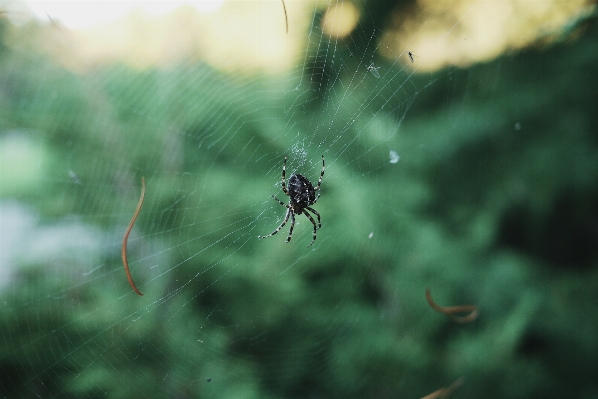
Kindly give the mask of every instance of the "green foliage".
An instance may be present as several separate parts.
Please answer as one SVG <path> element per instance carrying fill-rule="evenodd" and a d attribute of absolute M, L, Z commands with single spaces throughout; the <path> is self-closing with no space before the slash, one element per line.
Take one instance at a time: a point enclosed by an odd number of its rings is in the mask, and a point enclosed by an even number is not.
<path fill-rule="evenodd" d="M 2 187 L 1 195 L 32 205 L 48 222 L 77 217 L 109 234 L 132 214 L 141 175 L 148 179 L 148 195 L 130 248 L 142 261 L 132 263 L 135 278 L 146 297 L 134 298 L 124 280 L 117 249 L 109 244 L 97 261 L 102 271 L 86 280 L 52 259 L 19 269 L 14 288 L 4 290 L 0 321 L 0 387 L 6 396 L 116 397 L 226 397 L 231 398 L 336 397 L 341 398 L 420 397 L 463 376 L 462 398 L 596 397 L 598 311 L 596 219 L 598 195 L 597 32 L 593 29 L 577 42 L 500 59 L 468 69 L 438 72 L 435 84 L 408 97 L 410 109 L 400 127 L 401 162 L 388 167 L 388 139 L 355 123 L 345 129 L 345 123 L 363 104 L 356 92 L 341 111 L 309 104 L 316 118 L 335 121 L 333 128 L 344 131 L 343 142 L 331 146 L 332 165 L 317 207 L 325 222 L 315 246 L 308 250 L 309 226 L 305 221 L 290 244 L 283 244 L 285 232 L 262 242 L 255 237 L 274 228 L 285 210 L 266 197 L 277 190 L 283 152 L 298 140 L 288 127 L 308 133 L 305 117 L 281 123 L 279 101 L 286 110 L 291 100 L 284 98 L 284 82 L 237 82 L 201 65 L 183 65 L 165 70 L 135 71 L 120 65 L 76 76 L 39 55 L 19 52 L 0 59 L 0 140 L 15 130 L 43 148 L 44 167 L 35 183 Z M 469 325 L 454 325 L 426 305 L 424 287 L 430 286 L 439 304 L 476 303 L 480 308 L 480 319 Z M 320 171 L 315 144 L 304 167 L 313 182 Z M 274 172 L 257 176 L 251 165 L 259 160 Z M 148 269 L 157 263 L 170 265 L 158 276 Z M 395 124 L 392 113 L 380 114 L 381 124 Z M 414 87 L 423 87 L 431 78 L 414 77 Z M 241 163 L 239 155 L 262 153 Z M 486 88 L 489 79 L 499 79 L 501 84 Z M 403 96 L 389 110 L 405 106 Z M 312 143 L 327 137 L 315 131 Z M 291 159 L 289 169 L 300 166 Z"/>

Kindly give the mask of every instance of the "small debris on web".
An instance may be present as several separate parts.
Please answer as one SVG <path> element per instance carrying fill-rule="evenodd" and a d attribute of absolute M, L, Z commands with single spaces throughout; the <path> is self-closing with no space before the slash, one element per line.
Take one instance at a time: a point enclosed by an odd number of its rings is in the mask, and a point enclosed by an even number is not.
<path fill-rule="evenodd" d="M 397 152 L 391 150 L 390 153 L 390 163 L 393 164 L 397 164 L 400 159 L 400 157 Z"/>
<path fill-rule="evenodd" d="M 371 72 L 376 78 L 380 78 L 380 73 L 379 75 L 378 69 L 380 69 L 380 67 L 376 67 L 374 63 L 372 62 L 367 68 L 367 70 Z"/>
<path fill-rule="evenodd" d="M 74 172 L 75 171 L 70 170 L 68 172 L 69 177 L 73 183 L 77 184 L 81 184 L 79 176 Z"/>
<path fill-rule="evenodd" d="M 306 162 L 308 154 L 308 151 L 306 147 L 304 142 L 299 143 L 298 141 L 297 143 L 293 144 L 291 150 L 294 155 L 295 161 L 298 161 L 299 163 L 298 167 L 300 168 L 303 167 Z"/>

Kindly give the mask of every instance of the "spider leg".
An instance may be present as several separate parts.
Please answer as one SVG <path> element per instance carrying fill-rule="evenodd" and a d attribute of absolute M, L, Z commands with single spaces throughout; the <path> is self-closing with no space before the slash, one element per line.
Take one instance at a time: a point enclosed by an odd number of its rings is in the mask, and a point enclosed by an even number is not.
<path fill-rule="evenodd" d="M 286 168 L 287 156 L 285 156 L 282 172 L 282 188 L 284 192 L 287 196 L 290 196 L 288 190 L 287 190 L 285 181 L 286 179 Z"/>
<path fill-rule="evenodd" d="M 314 200 L 311 204 L 312 205 L 316 203 L 320 196 L 321 192 L 322 191 L 318 191 L 318 193 Z"/>
<path fill-rule="evenodd" d="M 292 208 L 289 208 L 288 214 L 289 213 L 290 213 L 291 219 L 291 224 L 289 234 L 285 242 L 286 243 L 288 243 L 291 239 L 291 238 L 295 224 L 295 214 Z"/>
<path fill-rule="evenodd" d="M 287 204 L 284 203 L 280 200 L 274 196 L 271 197 L 273 198 L 279 203 L 289 209 L 291 208 L 291 206 Z"/>
<path fill-rule="evenodd" d="M 312 245 L 315 242 L 316 238 L 316 233 L 317 227 L 316 229 L 316 224 L 312 216 L 308 213 L 304 211 L 304 213 L 313 225 L 314 227 L 313 233 L 313 237 L 312 241 L 308 246 L 308 247 Z M 319 214 L 318 217 L 319 219 Z"/>
<path fill-rule="evenodd" d="M 273 236 L 281 230 L 287 222 L 289 218 L 289 216 L 293 214 L 292 210 L 289 206 L 289 208 L 286 213 L 285 217 L 283 221 L 273 232 L 268 235 L 264 236 L 258 236 L 258 238 L 265 238 Z M 293 218 L 293 223 L 294 225 L 294 216 Z M 292 230 L 293 225 L 291 227 L 291 232 Z M 287 205 L 285 204 L 284 204 L 282 205 Z"/>
<path fill-rule="evenodd" d="M 325 166 L 324 155 L 322 155 L 322 169 L 321 174 L 319 178 L 317 186 L 313 189 L 316 191 L 320 189 L 321 184 L 324 174 L 325 170 Z M 318 196 L 319 198 L 319 195 Z M 317 198 L 316 199 L 317 201 Z M 315 204 L 315 201 L 314 202 Z"/>
<path fill-rule="evenodd" d="M 320 215 L 317 211 L 310 207 L 308 207 L 304 208 L 310 211 L 316 215 L 318 220 L 318 229 L 322 228 L 321 227 L 321 222 Z"/>

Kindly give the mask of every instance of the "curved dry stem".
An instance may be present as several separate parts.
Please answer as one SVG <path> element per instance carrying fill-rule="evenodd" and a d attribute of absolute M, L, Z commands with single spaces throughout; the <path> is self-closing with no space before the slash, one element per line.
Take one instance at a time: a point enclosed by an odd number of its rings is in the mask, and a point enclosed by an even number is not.
<path fill-rule="evenodd" d="M 430 290 L 427 286 L 425 292 L 427 300 L 431 308 L 438 312 L 446 315 L 450 317 L 455 322 L 463 324 L 468 323 L 474 320 L 478 317 L 478 310 L 477 306 L 473 305 L 464 305 L 458 306 L 442 307 L 435 303 L 431 296 Z M 465 316 L 454 316 L 459 313 L 470 313 Z"/>
<path fill-rule="evenodd" d="M 282 3 L 284 11 L 285 16 L 286 32 L 288 35 L 288 27 L 289 27 L 288 23 L 288 19 L 286 7 L 284 0 L 282 0 Z"/>
<path fill-rule="evenodd" d="M 137 218 L 144 200 L 145 192 L 145 179 L 146 178 L 142 177 L 142 188 L 140 198 L 137 207 L 131 220 L 127 228 L 123 239 L 121 251 L 121 255 L 127 279 L 129 283 L 132 288 L 138 295 L 143 296 L 143 295 L 137 288 L 134 283 L 130 272 L 128 263 L 127 258 L 127 243 L 129 235 L 132 229 Z"/>
<path fill-rule="evenodd" d="M 447 388 L 442 388 L 437 390 L 432 393 L 421 398 L 422 399 L 437 399 L 435 398 L 447 399 L 450 395 L 455 390 L 461 386 L 463 382 L 462 378 L 460 378 L 454 382 Z"/>

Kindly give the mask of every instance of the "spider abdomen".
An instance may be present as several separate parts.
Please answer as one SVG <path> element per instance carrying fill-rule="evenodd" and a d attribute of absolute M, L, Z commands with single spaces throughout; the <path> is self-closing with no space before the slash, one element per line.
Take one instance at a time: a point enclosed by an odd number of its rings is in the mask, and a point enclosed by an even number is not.
<path fill-rule="evenodd" d="M 301 213 L 302 209 L 307 207 L 313 204 L 315 200 L 315 191 L 313 186 L 307 178 L 299 174 L 294 174 L 289 178 L 288 187 L 289 195 L 292 203 L 296 208 L 297 213 Z"/>

